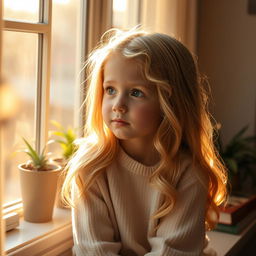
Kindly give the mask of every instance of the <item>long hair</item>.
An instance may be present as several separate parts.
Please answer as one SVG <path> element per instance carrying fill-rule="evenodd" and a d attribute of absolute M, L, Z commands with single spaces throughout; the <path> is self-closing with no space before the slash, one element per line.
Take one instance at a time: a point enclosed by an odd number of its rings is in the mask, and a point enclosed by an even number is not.
<path fill-rule="evenodd" d="M 227 178 L 225 168 L 220 161 L 213 142 L 213 128 L 207 108 L 208 93 L 200 76 L 196 62 L 191 54 L 181 42 L 167 35 L 158 33 L 148 33 L 136 30 L 126 32 L 115 30 L 108 31 L 103 37 L 97 48 L 91 53 L 85 66 L 88 74 L 87 87 L 87 96 L 85 100 L 86 111 L 85 134 L 75 155 L 68 164 L 66 178 L 62 190 L 62 195 L 67 204 L 74 205 L 71 198 L 71 188 L 73 181 L 78 185 L 81 196 L 86 197 L 86 192 L 95 181 L 113 161 L 117 154 L 119 145 L 117 139 L 103 121 L 101 110 L 102 106 L 103 90 L 102 86 L 104 65 L 111 53 L 117 52 L 128 58 L 133 58 L 143 63 L 144 77 L 156 87 L 163 117 L 154 138 L 154 145 L 160 156 L 160 165 L 152 174 L 149 182 L 160 191 L 164 198 L 163 203 L 152 218 L 159 219 L 166 215 L 173 209 L 176 199 L 176 190 L 174 185 L 180 175 L 180 166 L 181 152 L 187 151 L 191 156 L 193 165 L 197 166 L 195 173 L 205 188 L 207 194 L 206 219 L 206 229 L 212 229 L 217 221 L 218 213 L 217 207 L 225 200 L 227 192 L 226 187 Z"/>

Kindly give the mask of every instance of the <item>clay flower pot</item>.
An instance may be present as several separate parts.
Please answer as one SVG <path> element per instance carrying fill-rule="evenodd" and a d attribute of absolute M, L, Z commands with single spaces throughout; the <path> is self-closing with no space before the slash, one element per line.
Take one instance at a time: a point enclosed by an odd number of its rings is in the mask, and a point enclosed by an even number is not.
<path fill-rule="evenodd" d="M 56 193 L 58 179 L 61 171 L 61 166 L 56 165 L 52 164 L 47 165 L 47 171 L 39 171 L 31 170 L 27 168 L 26 164 L 21 164 L 18 166 L 20 173 L 20 180 L 22 197 L 24 214 L 24 220 L 29 222 L 33 222 L 38 223 L 51 221 L 52 219 L 54 205 Z"/>

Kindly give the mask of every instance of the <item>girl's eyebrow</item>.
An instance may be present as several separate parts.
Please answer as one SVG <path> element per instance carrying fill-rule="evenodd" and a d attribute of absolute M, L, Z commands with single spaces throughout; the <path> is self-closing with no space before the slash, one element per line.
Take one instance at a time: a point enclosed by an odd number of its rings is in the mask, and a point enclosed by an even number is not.
<path fill-rule="evenodd" d="M 103 80 L 103 84 L 106 83 L 116 83 L 116 81 L 112 80 L 105 80 L 107 81 Z"/>
<path fill-rule="evenodd" d="M 146 87 L 148 87 L 149 83 L 148 81 L 142 80 L 136 80 L 138 81 L 135 80 L 130 82 L 129 82 L 126 84 L 132 85 Z"/>
<path fill-rule="evenodd" d="M 127 83 L 128 85 L 143 86 L 147 87 L 150 83 L 150 82 L 143 80 L 135 80 L 133 81 L 128 81 Z M 118 83 L 118 81 L 114 80 L 103 80 L 103 84 L 114 83 Z"/>
<path fill-rule="evenodd" d="M 130 81 L 126 83 L 130 86 L 134 86 L 136 88 L 143 88 L 147 90 L 152 91 L 154 90 L 152 85 L 154 84 L 150 82 L 145 80 L 133 80 L 135 81 Z M 105 80 L 107 81 L 103 81 L 103 85 L 114 85 L 119 83 L 115 80 Z"/>

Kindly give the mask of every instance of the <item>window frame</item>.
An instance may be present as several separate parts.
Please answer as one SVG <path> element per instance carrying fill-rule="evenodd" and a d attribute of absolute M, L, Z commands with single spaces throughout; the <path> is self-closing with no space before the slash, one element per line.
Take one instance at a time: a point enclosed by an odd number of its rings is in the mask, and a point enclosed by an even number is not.
<path fill-rule="evenodd" d="M 3 149 L 2 144 L 1 142 L 3 137 L 2 134 L 2 121 L 0 116 L 0 255 L 5 255 L 5 230 L 5 224 L 3 220 L 3 210 L 2 212 L 3 197 L 2 197 L 4 189 L 3 187 L 4 183 L 4 176 L 2 160 L 2 151 Z M 2 15 L 3 6 L 3 2 L 1 1 L 0 1 L 0 86 L 2 86 L 2 40 L 3 18 Z"/>

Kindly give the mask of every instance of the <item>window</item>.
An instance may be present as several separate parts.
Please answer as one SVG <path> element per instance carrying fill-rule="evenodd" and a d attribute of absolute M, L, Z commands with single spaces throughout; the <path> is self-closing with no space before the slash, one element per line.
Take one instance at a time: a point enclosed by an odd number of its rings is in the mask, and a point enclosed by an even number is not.
<path fill-rule="evenodd" d="M 113 6 L 112 25 L 113 27 L 121 29 L 130 29 L 136 26 L 140 23 L 140 18 L 141 0 L 113 0 Z"/>
<path fill-rule="evenodd" d="M 4 4 L 3 15 L 5 20 L 12 20 L 32 22 L 38 22 L 39 20 L 39 1 L 35 0 L 36 1 L 26 0 L 21 1 L 17 0 L 6 0 Z"/>
<path fill-rule="evenodd" d="M 27 155 L 16 151 L 23 147 L 22 136 L 31 142 L 35 142 L 37 149 L 42 148 L 48 136 L 48 131 L 52 128 L 48 120 L 56 120 L 64 126 L 74 126 L 75 87 L 79 68 L 78 45 L 79 35 L 78 37 L 79 29 L 80 0 L 48 0 L 44 1 L 36 0 L 9 0 L 4 2 L 3 15 L 4 21 L 2 46 L 3 44 L 2 69 L 3 79 L 7 83 L 17 92 L 19 99 L 19 110 L 16 116 L 8 124 L 4 126 L 2 146 L 5 149 L 3 153 L 3 169 L 5 173 L 5 189 L 3 198 L 5 203 L 15 200 L 20 197 L 18 164 L 27 161 Z"/>

